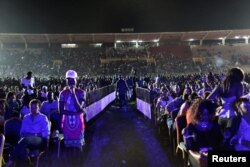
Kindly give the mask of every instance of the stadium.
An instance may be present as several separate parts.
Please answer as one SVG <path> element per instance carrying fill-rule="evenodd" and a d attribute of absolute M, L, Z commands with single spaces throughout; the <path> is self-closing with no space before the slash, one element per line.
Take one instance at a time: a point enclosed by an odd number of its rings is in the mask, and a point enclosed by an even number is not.
<path fill-rule="evenodd" d="M 250 137 L 248 132 L 250 128 L 250 74 L 250 46 L 249 42 L 250 30 L 248 26 L 212 26 L 204 28 L 193 23 L 205 19 L 209 24 L 217 22 L 208 19 L 216 14 L 212 13 L 210 17 L 202 18 L 204 12 L 197 9 L 204 6 L 199 3 L 193 5 L 194 13 L 185 14 L 188 9 L 184 8 L 189 3 L 153 2 L 148 0 L 145 6 L 141 5 L 137 6 L 141 1 L 134 3 L 124 2 L 112 8 L 114 16 L 110 14 L 105 9 L 110 7 L 103 2 L 96 6 L 89 2 L 84 5 L 90 5 L 90 10 L 85 7 L 77 8 L 78 3 L 74 2 L 68 6 L 73 11 L 64 13 L 68 4 L 42 3 L 40 9 L 35 2 L 20 7 L 20 11 L 12 12 L 11 16 L 17 17 L 15 24 L 7 15 L 10 3 L 3 3 L 0 19 L 0 75 L 0 166 L 42 166 L 46 167 L 67 166 L 115 167 L 122 166 L 133 167 L 146 166 L 150 167 L 161 166 L 185 167 L 189 166 L 196 167 L 226 165 L 232 164 L 212 160 L 213 155 L 230 159 L 237 157 L 241 166 L 248 166 Z M 164 20 L 154 20 L 145 11 L 145 17 L 151 18 L 147 23 L 140 20 L 142 16 L 135 12 L 137 9 L 141 11 L 153 10 L 158 14 L 154 17 Z M 18 17 L 18 13 L 23 9 L 33 8 L 38 9 L 30 23 L 27 19 L 32 17 L 32 12 L 26 12 Z M 102 26 L 98 30 L 98 25 L 104 22 L 108 25 L 116 15 L 122 18 L 116 25 Z M 191 24 L 183 28 L 181 22 L 186 23 L 184 19 L 194 16 L 198 16 L 190 20 Z M 225 13 L 230 13 L 230 9 L 235 4 L 225 4 Z M 175 12 L 176 16 L 180 21 L 171 20 L 170 12 Z M 172 6 L 182 9 L 182 15 L 170 8 Z M 162 6 L 166 3 L 170 6 L 167 12 Z M 240 12 L 240 7 L 236 5 L 235 10 Z M 81 9 L 85 9 L 86 13 L 80 13 Z M 160 23 L 167 18 L 168 22 Z M 219 2 L 215 8 L 219 10 Z M 150 4 L 157 5 L 151 8 Z M 180 26 L 175 28 L 174 23 Z M 57 13 L 54 7 L 58 7 Z M 106 12 L 106 16 L 100 16 Z M 155 24 L 152 28 L 150 23 Z M 213 5 L 206 2 L 208 6 Z"/>
<path fill-rule="evenodd" d="M 66 69 L 70 68 L 63 56 L 68 55 L 69 58 L 75 59 L 72 55 L 80 56 L 82 60 L 86 60 L 86 52 L 91 51 L 93 55 L 91 61 L 83 61 L 75 69 L 82 72 L 81 75 L 90 75 L 94 71 L 96 76 L 104 74 L 113 75 L 122 71 L 123 75 L 129 74 L 133 66 L 139 67 L 138 71 L 140 75 L 153 74 L 168 75 L 178 72 L 179 74 L 186 73 L 192 73 L 198 70 L 200 72 L 219 71 L 223 72 L 232 66 L 241 66 L 244 70 L 249 71 L 247 66 L 249 49 L 248 45 L 250 30 L 245 29 L 243 30 L 198 31 L 194 32 L 172 32 L 150 33 L 134 33 L 78 34 L 10 34 L 4 33 L 0 34 L 0 38 L 2 51 L 2 59 L 6 59 L 2 64 L 16 71 L 15 69 L 23 59 L 29 59 L 35 63 L 30 57 L 41 57 L 43 59 L 40 70 L 44 72 L 35 71 L 39 69 L 28 69 L 16 70 L 20 72 L 32 70 L 38 75 L 46 76 L 57 75 L 56 70 L 62 70 L 61 67 Z M 176 61 L 180 59 L 179 67 L 176 67 L 174 61 Z M 11 53 L 16 62 L 14 63 L 9 55 Z M 12 75 L 2 72 L 2 75 L 10 76 Z M 14 73 L 20 77 L 26 73 L 20 74 Z M 12 63 L 16 66 L 11 66 L 8 62 Z M 18 57 L 15 57 L 16 54 L 12 52 L 17 52 Z M 172 60 L 166 65 L 168 59 Z M 85 66 L 84 70 L 79 66 Z M 21 55 L 31 55 L 28 57 Z M 140 62 L 144 64 L 136 64 Z M 110 69 L 113 64 L 115 66 Z M 24 66 L 28 66 L 29 62 L 28 63 Z M 89 64 L 84 64 L 86 62 Z"/>

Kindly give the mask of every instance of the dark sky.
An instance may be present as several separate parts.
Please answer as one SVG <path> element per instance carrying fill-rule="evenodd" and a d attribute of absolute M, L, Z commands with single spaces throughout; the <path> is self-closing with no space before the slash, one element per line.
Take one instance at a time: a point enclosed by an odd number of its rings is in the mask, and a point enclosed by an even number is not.
<path fill-rule="evenodd" d="M 0 33 L 112 33 L 121 32 L 121 28 L 134 28 L 134 32 L 158 32 L 181 31 L 213 30 L 230 29 L 241 29 L 250 28 L 250 1 L 246 0 L 104 0 L 100 1 L 94 0 L 59 0 L 55 1 L 49 0 L 35 0 L 31 1 L 21 0 L 0 0 Z"/>

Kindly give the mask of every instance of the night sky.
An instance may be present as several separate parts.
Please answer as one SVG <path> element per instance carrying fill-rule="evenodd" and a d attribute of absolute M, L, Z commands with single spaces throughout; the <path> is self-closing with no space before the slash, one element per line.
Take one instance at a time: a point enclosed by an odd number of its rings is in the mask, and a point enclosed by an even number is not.
<path fill-rule="evenodd" d="M 35 0 L 31 1 L 21 0 L 0 0 L 0 33 L 117 33 L 121 32 L 121 28 L 134 28 L 134 32 L 160 32 L 214 30 L 231 29 L 246 29 L 250 28 L 250 1 L 246 0 L 104 0 L 100 1 L 94 0 L 59 0 L 55 1 L 49 0 Z"/>

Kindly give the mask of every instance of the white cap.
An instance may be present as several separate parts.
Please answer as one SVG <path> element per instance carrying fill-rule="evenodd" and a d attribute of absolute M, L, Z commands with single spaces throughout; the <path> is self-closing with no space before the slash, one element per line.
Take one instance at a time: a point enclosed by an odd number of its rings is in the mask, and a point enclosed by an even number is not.
<path fill-rule="evenodd" d="M 73 78 L 73 79 L 77 78 L 77 73 L 73 70 L 68 70 L 66 73 L 66 78 Z"/>

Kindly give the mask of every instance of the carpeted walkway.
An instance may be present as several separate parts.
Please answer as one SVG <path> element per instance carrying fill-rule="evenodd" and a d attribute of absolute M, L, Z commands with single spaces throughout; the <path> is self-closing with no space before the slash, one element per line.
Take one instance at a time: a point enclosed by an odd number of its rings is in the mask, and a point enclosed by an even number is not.
<path fill-rule="evenodd" d="M 86 144 L 84 147 L 83 152 L 73 148 L 62 148 L 60 159 L 57 159 L 55 153 L 56 148 L 53 149 L 53 144 L 51 147 L 51 151 L 47 152 L 40 160 L 40 166 L 48 166 L 55 167 L 53 166 L 82 167 L 124 167 L 122 166 L 131 167 L 162 167 L 181 166 L 182 163 L 180 158 L 172 153 L 168 142 L 163 134 L 159 135 L 156 130 L 151 127 L 149 121 L 145 119 L 138 111 L 134 110 L 131 105 L 126 108 L 120 109 L 117 106 L 113 105 L 106 110 L 104 114 L 91 125 L 86 132 Z"/>

